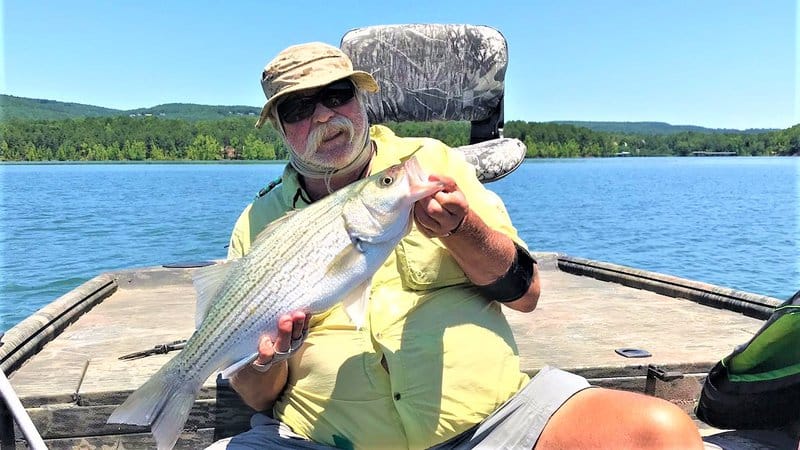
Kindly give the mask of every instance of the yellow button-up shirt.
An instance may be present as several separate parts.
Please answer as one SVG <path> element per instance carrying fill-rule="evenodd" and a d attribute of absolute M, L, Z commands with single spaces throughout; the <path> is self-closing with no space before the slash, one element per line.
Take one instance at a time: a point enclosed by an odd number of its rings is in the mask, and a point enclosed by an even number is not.
<path fill-rule="evenodd" d="M 428 239 L 414 227 L 374 275 L 365 325 L 357 330 L 339 305 L 312 318 L 309 334 L 301 351 L 289 361 L 289 380 L 274 409 L 275 416 L 300 434 L 318 442 L 342 448 L 427 448 L 450 438 L 480 422 L 528 382 L 528 377 L 520 371 L 518 353 L 510 328 L 498 304 L 482 297 L 438 239 Z M 381 171 L 413 153 L 427 173 L 451 176 L 468 199 L 469 206 L 491 227 L 521 242 L 500 199 L 476 180 L 474 168 L 441 142 L 425 138 L 400 138 L 384 126 L 373 126 L 370 134 L 378 149 L 371 170 Z M 248 206 L 237 221 L 230 241 L 229 258 L 246 254 L 253 239 L 267 224 L 289 210 L 307 205 L 296 171 L 287 166 L 280 185 Z M 381 358 L 386 360 L 388 370 L 381 365 Z"/>

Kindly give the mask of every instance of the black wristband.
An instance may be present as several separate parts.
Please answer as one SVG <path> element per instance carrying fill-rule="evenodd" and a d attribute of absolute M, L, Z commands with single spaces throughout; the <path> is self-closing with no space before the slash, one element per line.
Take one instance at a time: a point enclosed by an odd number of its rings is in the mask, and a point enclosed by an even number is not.
<path fill-rule="evenodd" d="M 513 261 L 506 274 L 497 280 L 490 284 L 485 286 L 478 286 L 479 291 L 485 296 L 490 299 L 503 303 L 511 302 L 520 298 L 527 292 L 533 280 L 535 259 L 531 256 L 529 252 L 520 246 L 515 242 L 516 253 Z"/>

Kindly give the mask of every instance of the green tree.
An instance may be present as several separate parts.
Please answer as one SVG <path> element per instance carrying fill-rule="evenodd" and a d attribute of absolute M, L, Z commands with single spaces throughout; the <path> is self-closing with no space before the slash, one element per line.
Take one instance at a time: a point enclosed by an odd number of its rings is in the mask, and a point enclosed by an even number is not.
<path fill-rule="evenodd" d="M 163 149 L 156 144 L 153 144 L 150 149 L 150 154 L 149 159 L 158 161 L 167 159 L 166 154 Z"/>
<path fill-rule="evenodd" d="M 122 150 L 122 146 L 118 143 L 114 142 L 107 147 L 108 154 L 110 160 L 124 160 L 125 156 Z"/>
<path fill-rule="evenodd" d="M 248 160 L 275 160 L 275 149 L 273 145 L 263 141 L 253 134 L 248 134 L 245 139 L 242 149 L 242 158 Z"/>
<path fill-rule="evenodd" d="M 93 161 L 106 161 L 111 159 L 110 155 L 107 148 L 103 144 L 95 143 L 90 145 L 87 149 L 86 159 Z"/>
<path fill-rule="evenodd" d="M 29 161 L 36 161 L 40 159 L 39 153 L 36 148 L 34 144 L 30 142 L 26 142 L 23 147 L 22 154 L 24 160 Z"/>
<path fill-rule="evenodd" d="M 562 156 L 571 157 L 575 157 L 580 156 L 580 148 L 578 142 L 570 138 L 563 146 L 561 150 Z"/>
<path fill-rule="evenodd" d="M 122 154 L 124 155 L 124 159 L 131 160 L 145 160 L 147 155 L 147 150 L 146 146 L 144 142 L 139 140 L 135 140 L 133 141 L 126 141 L 122 149 Z"/>
<path fill-rule="evenodd" d="M 220 143 L 214 137 L 204 134 L 199 134 L 193 141 L 187 150 L 187 158 L 191 160 L 214 160 L 221 159 L 221 155 L 220 151 L 221 147 Z"/>
<path fill-rule="evenodd" d="M 0 139 L 0 161 L 4 161 L 11 160 L 8 145 L 5 139 Z"/>
<path fill-rule="evenodd" d="M 57 150 L 54 158 L 61 161 L 65 161 L 74 159 L 75 148 L 75 144 L 70 141 L 65 141 L 60 144 Z"/>

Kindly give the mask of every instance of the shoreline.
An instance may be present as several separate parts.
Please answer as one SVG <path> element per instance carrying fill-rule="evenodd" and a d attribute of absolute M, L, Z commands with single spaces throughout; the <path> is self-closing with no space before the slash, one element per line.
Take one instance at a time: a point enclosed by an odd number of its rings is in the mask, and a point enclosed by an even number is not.
<path fill-rule="evenodd" d="M 72 160 L 68 161 L 54 161 L 48 160 L 46 161 L 0 161 L 0 166 L 5 165 L 102 165 L 112 165 L 116 164 L 125 165 L 151 165 L 155 164 L 172 165 L 188 164 L 189 165 L 198 164 L 202 165 L 206 164 L 227 164 L 236 165 L 259 164 L 287 164 L 289 160 L 136 160 L 113 160 L 91 161 Z"/>
<path fill-rule="evenodd" d="M 109 165 L 115 164 L 126 165 L 138 165 L 161 164 L 167 165 L 194 164 L 222 164 L 227 165 L 270 164 L 279 164 L 284 165 L 290 162 L 285 160 L 118 160 L 84 161 L 79 160 L 57 161 L 50 160 L 42 161 L 0 161 L 0 166 L 7 165 Z M 740 159 L 761 158 L 787 158 L 800 157 L 800 155 L 728 155 L 724 156 L 712 155 L 660 155 L 634 156 L 595 156 L 573 157 L 526 157 L 522 162 L 544 160 L 572 160 L 595 159 L 642 159 L 665 158 L 700 158 L 727 159 L 736 158 Z"/>

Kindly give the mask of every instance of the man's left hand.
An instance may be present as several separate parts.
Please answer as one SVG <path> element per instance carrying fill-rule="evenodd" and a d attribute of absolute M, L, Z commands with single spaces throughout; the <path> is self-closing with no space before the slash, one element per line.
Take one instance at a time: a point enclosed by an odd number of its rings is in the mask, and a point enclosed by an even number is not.
<path fill-rule="evenodd" d="M 435 181 L 442 181 L 445 186 L 443 190 L 417 201 L 414 207 L 414 219 L 421 232 L 427 237 L 431 238 L 446 237 L 460 229 L 469 210 L 469 205 L 463 193 L 459 189 L 455 181 L 451 178 L 444 176 L 431 175 L 428 180 Z"/>

